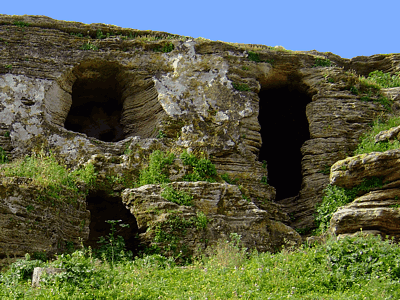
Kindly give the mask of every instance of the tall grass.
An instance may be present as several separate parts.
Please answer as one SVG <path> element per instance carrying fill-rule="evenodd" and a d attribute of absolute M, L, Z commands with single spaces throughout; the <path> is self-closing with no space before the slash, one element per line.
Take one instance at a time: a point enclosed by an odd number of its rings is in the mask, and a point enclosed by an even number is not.
<path fill-rule="evenodd" d="M 40 288 L 31 288 L 27 277 L 16 276 L 18 268 L 14 267 L 0 276 L 0 295 L 2 299 L 225 299 L 393 299 L 398 299 L 400 295 L 400 249 L 397 245 L 373 236 L 360 236 L 338 240 L 328 240 L 325 245 L 305 246 L 293 251 L 284 251 L 274 254 L 269 253 L 243 252 L 234 241 L 219 245 L 219 250 L 206 261 L 198 259 L 195 263 L 183 267 L 175 265 L 173 259 L 155 255 L 122 261 L 113 265 L 94 259 L 88 251 L 77 251 L 69 256 L 59 257 L 55 262 L 47 263 L 63 267 L 68 271 L 52 278 L 47 277 Z M 36 264 L 23 260 L 15 263 L 22 269 L 29 263 Z M 234 258 L 226 264 L 227 256 Z"/>
<path fill-rule="evenodd" d="M 361 137 L 360 142 L 356 149 L 354 153 L 355 155 L 374 152 L 383 152 L 391 149 L 395 149 L 400 148 L 400 143 L 398 140 L 381 142 L 375 143 L 374 137 L 380 132 L 400 125 L 400 117 L 393 117 L 388 120 L 384 122 L 380 120 L 375 121 L 372 126 L 371 130 L 365 134 Z"/>

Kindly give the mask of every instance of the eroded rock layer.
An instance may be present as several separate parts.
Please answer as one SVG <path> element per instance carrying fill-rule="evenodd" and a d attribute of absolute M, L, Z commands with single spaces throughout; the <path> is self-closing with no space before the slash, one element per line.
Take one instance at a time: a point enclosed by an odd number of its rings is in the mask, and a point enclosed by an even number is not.
<path fill-rule="evenodd" d="M 321 199 L 321 191 L 330 182 L 325 170 L 338 160 L 351 156 L 360 136 L 374 119 L 386 112 L 386 108 L 377 101 L 361 101 L 363 94 L 354 92 L 358 84 L 358 75 L 365 75 L 377 69 L 392 73 L 400 70 L 400 54 L 344 59 L 330 53 L 285 51 L 268 46 L 235 44 L 183 37 L 161 32 L 141 31 L 108 25 L 58 21 L 44 16 L 16 16 L 0 15 L 0 146 L 11 160 L 42 150 L 50 150 L 70 168 L 74 169 L 92 162 L 98 173 L 98 190 L 91 193 L 111 190 L 112 196 L 123 201 L 137 220 L 142 242 L 151 244 L 148 233 L 140 232 L 145 226 L 144 216 L 155 226 L 161 217 L 144 211 L 149 207 L 166 205 L 166 200 L 160 197 L 160 185 L 129 189 L 125 182 L 137 181 L 140 171 L 148 165 L 148 157 L 155 150 L 171 151 L 178 154 L 185 150 L 210 159 L 216 166 L 217 172 L 237 185 L 224 185 L 222 179 L 216 184 L 194 183 L 176 183 L 194 194 L 196 205 L 190 208 L 171 203 L 167 204 L 188 217 L 201 212 L 213 220 L 203 233 L 209 238 L 227 237 L 233 231 L 240 232 L 249 247 L 253 241 L 259 250 L 270 250 L 283 244 L 283 239 L 297 243 L 299 237 L 289 226 L 299 229 L 312 228 L 315 206 Z M 169 175 L 172 182 L 180 180 L 184 171 L 177 158 Z M 218 203 L 230 203 L 231 208 L 223 213 L 217 210 Z M 398 91 L 390 90 L 387 95 L 391 100 L 398 101 Z M 2 194 L 0 203 L 7 208 L 11 200 Z M 7 210 L 2 219 L 13 218 L 17 211 Z M 318 66 L 317 61 L 328 59 L 332 66 Z M 191 248 L 198 236 L 189 234 Z M 228 190 L 231 196 L 211 196 Z M 34 247 L 43 248 L 49 242 L 44 240 Z M 30 250 L 21 244 L 17 254 Z M 202 202 L 207 203 L 211 211 L 203 211 Z M 134 206 L 139 197 L 147 204 Z M 89 232 L 89 223 L 84 224 L 83 232 Z M 11 227 L 8 236 L 18 236 Z M 6 249 L 0 247 L 0 255 L 5 255 Z M 14 193 L 19 194 L 21 188 L 16 186 Z M 68 238 L 75 238 L 76 233 L 71 232 Z M 225 229 L 217 231 L 218 223 Z M 200 187 L 210 192 L 204 194 Z"/>

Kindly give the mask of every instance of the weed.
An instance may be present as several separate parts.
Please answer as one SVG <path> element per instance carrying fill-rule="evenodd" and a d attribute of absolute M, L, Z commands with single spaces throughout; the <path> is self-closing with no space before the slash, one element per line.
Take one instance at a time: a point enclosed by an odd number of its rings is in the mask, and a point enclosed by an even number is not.
<path fill-rule="evenodd" d="M 5 65 L 5 68 L 11 70 L 13 68 L 12 65 L 8 64 L 9 65 Z"/>
<path fill-rule="evenodd" d="M 267 169 L 267 162 L 268 161 L 264 160 L 262 162 L 262 167 L 263 169 Z"/>
<path fill-rule="evenodd" d="M 181 155 L 180 157 L 184 165 L 189 166 L 190 168 L 189 172 L 184 176 L 183 181 L 201 181 L 216 182 L 217 174 L 215 166 L 210 160 L 203 158 L 197 158 L 194 154 L 190 154 L 185 151 Z"/>
<path fill-rule="evenodd" d="M 332 62 L 328 59 L 316 58 L 313 67 L 317 67 L 321 66 L 322 67 L 330 67 L 332 66 Z"/>
<path fill-rule="evenodd" d="M 329 175 L 330 174 L 330 170 L 331 166 L 327 165 L 325 165 L 322 170 L 319 170 L 318 173 L 321 173 L 325 175 Z"/>
<path fill-rule="evenodd" d="M 1 146 L 0 149 L 0 164 L 7 163 L 9 161 L 7 155 L 5 151 Z"/>
<path fill-rule="evenodd" d="M 82 39 L 83 35 L 82 33 L 77 33 L 71 32 L 70 35 L 78 37 L 81 37 Z"/>
<path fill-rule="evenodd" d="M 155 150 L 149 157 L 149 166 L 140 171 L 139 178 L 138 186 L 149 184 L 169 183 L 170 182 L 168 174 L 167 166 L 172 164 L 175 159 L 175 155 L 171 153 L 165 153 L 159 150 Z"/>
<path fill-rule="evenodd" d="M 161 52 L 166 53 L 170 52 L 174 50 L 174 45 L 172 43 L 168 43 L 163 46 L 158 46 L 153 49 L 154 52 Z"/>
<path fill-rule="evenodd" d="M 105 237 L 100 237 L 98 243 L 102 245 L 95 251 L 96 256 L 104 260 L 112 263 L 112 266 L 115 262 L 119 261 L 132 258 L 132 252 L 126 250 L 125 241 L 121 235 L 115 236 L 117 232 L 116 225 L 118 224 L 122 228 L 129 227 L 129 224 L 119 224 L 123 220 L 108 220 L 105 222 L 111 225 L 110 233 Z"/>
<path fill-rule="evenodd" d="M 197 218 L 195 220 L 195 225 L 198 230 L 205 230 L 207 227 L 208 222 L 209 224 L 210 219 L 202 212 L 197 212 Z"/>
<path fill-rule="evenodd" d="M 233 83 L 234 90 L 235 89 L 239 91 L 249 91 L 251 90 L 249 86 L 246 84 L 241 84 Z"/>
<path fill-rule="evenodd" d="M 88 43 L 84 43 L 79 49 L 84 50 L 92 50 L 97 51 L 99 49 L 98 46 L 95 45 L 90 43 L 89 41 Z"/>
<path fill-rule="evenodd" d="M 33 259 L 38 260 L 45 262 L 48 260 L 46 252 L 42 251 L 37 251 L 33 253 L 32 256 Z"/>
<path fill-rule="evenodd" d="M 10 137 L 10 132 L 8 131 L 6 131 L 4 135 L 5 138 L 6 136 L 6 138 Z"/>
<path fill-rule="evenodd" d="M 13 22 L 13 25 L 15 25 L 22 28 L 25 27 L 31 26 L 29 25 L 31 24 L 21 21 L 17 21 Z"/>
<path fill-rule="evenodd" d="M 350 92 L 354 95 L 359 95 L 359 91 L 357 87 L 353 86 L 351 86 L 349 90 L 350 90 Z"/>
<path fill-rule="evenodd" d="M 246 71 L 249 70 L 249 67 L 245 66 L 242 66 L 242 70 Z"/>
<path fill-rule="evenodd" d="M 161 139 L 166 137 L 166 135 L 162 132 L 164 131 L 159 130 L 157 135 L 156 138 Z"/>
<path fill-rule="evenodd" d="M 26 209 L 28 213 L 34 210 L 34 207 L 32 205 L 28 205 L 26 208 Z"/>
<path fill-rule="evenodd" d="M 192 205 L 193 196 L 188 194 L 185 192 L 181 192 L 176 190 L 170 186 L 166 186 L 161 194 L 162 197 L 167 200 L 175 203 L 179 205 L 193 206 Z"/>
<path fill-rule="evenodd" d="M 225 173 L 221 175 L 221 177 L 223 180 L 229 184 L 238 184 L 236 183 L 240 180 L 238 178 L 232 179 L 230 177 L 227 173 Z"/>
<path fill-rule="evenodd" d="M 250 51 L 248 53 L 248 58 L 250 61 L 261 62 L 259 55 L 260 54 Z"/>
<path fill-rule="evenodd" d="M 268 183 L 268 178 L 266 176 L 262 176 L 261 180 L 259 181 L 262 183 L 266 185 L 270 185 Z"/>

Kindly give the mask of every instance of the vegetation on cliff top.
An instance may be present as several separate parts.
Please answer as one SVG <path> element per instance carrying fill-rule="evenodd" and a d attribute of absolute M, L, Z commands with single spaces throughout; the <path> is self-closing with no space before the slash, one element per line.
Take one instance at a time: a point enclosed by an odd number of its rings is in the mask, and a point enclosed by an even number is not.
<path fill-rule="evenodd" d="M 20 260 L 14 263 L 7 272 L 0 275 L 0 295 L 2 299 L 288 299 L 396 299 L 400 297 L 400 248 L 389 241 L 381 241 L 379 237 L 367 236 L 328 240 L 325 245 L 303 246 L 295 250 L 283 250 L 279 253 L 250 253 L 241 247 L 239 239 L 233 236 L 229 242 L 222 241 L 206 255 L 198 256 L 194 263 L 183 267 L 177 266 L 172 258 L 167 258 L 160 255 L 150 255 L 132 260 L 124 259 L 114 263 L 95 259 L 89 250 L 79 250 L 71 254 L 58 256 L 57 260 L 47 263 L 31 260 Z M 34 267 L 50 265 L 65 268 L 67 272 L 52 276 L 45 276 L 39 288 L 32 288 L 30 278 Z"/>

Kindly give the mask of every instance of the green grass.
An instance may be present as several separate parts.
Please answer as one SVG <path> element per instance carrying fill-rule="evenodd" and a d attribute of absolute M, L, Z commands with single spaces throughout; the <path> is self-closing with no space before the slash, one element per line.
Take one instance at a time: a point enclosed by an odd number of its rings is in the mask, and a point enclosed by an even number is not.
<path fill-rule="evenodd" d="M 379 70 L 377 70 L 370 73 L 369 74 L 367 78 L 365 78 L 361 77 L 360 79 L 368 84 L 374 84 L 379 86 L 382 88 L 400 87 L 400 72 L 395 73 L 395 75 L 392 75 L 388 73 L 385 73 Z"/>
<path fill-rule="evenodd" d="M 355 155 L 374 152 L 383 152 L 392 149 L 396 149 L 400 148 L 400 143 L 398 140 L 382 142 L 375 143 L 374 137 L 380 132 L 400 125 L 400 117 L 393 117 L 385 122 L 378 120 L 374 122 L 370 131 L 366 133 L 361 137 L 360 142 L 356 149 L 354 153 Z"/>
<path fill-rule="evenodd" d="M 218 245 L 183 268 L 176 265 L 173 259 L 157 255 L 151 255 L 133 260 L 125 260 L 112 264 L 95 259 L 88 250 L 77 251 L 69 255 L 60 256 L 54 262 L 46 263 L 35 260 L 21 260 L 13 264 L 9 271 L 0 276 L 0 295 L 2 299 L 229 299 L 375 299 L 398 299 L 400 295 L 400 248 L 389 241 L 382 241 L 373 236 L 345 238 L 338 241 L 328 240 L 326 245 L 305 246 L 293 251 L 282 251 L 278 253 L 250 253 L 243 249 L 235 236 L 231 236 L 231 242 L 221 241 Z M 39 288 L 31 288 L 29 279 L 34 267 L 48 265 L 66 268 L 67 272 L 51 277 L 47 275 Z"/>
<path fill-rule="evenodd" d="M 32 183 L 39 187 L 39 191 L 52 197 L 69 201 L 74 199 L 63 199 L 63 192 L 68 191 L 78 194 L 82 193 L 77 186 L 78 183 L 84 183 L 89 188 L 95 184 L 97 174 L 95 172 L 93 165 L 89 164 L 83 168 L 73 171 L 69 170 L 57 160 L 53 154 L 45 154 L 43 151 L 38 154 L 34 154 L 23 158 L 14 160 L 10 163 L 4 164 L 0 170 L 0 174 L 6 177 L 25 177 L 32 178 Z"/>
<path fill-rule="evenodd" d="M 190 154 L 185 151 L 181 155 L 180 157 L 183 162 L 183 164 L 189 167 L 188 173 L 183 177 L 183 181 L 188 181 L 190 182 L 199 181 L 216 182 L 218 178 L 215 165 L 208 159 L 204 158 L 197 158 L 194 154 Z"/>
<path fill-rule="evenodd" d="M 138 186 L 142 186 L 148 184 L 170 183 L 168 172 L 168 166 L 172 164 L 175 159 L 175 155 L 171 153 L 165 153 L 159 150 L 155 150 L 149 157 L 149 162 L 148 166 L 140 171 L 139 177 Z"/>

